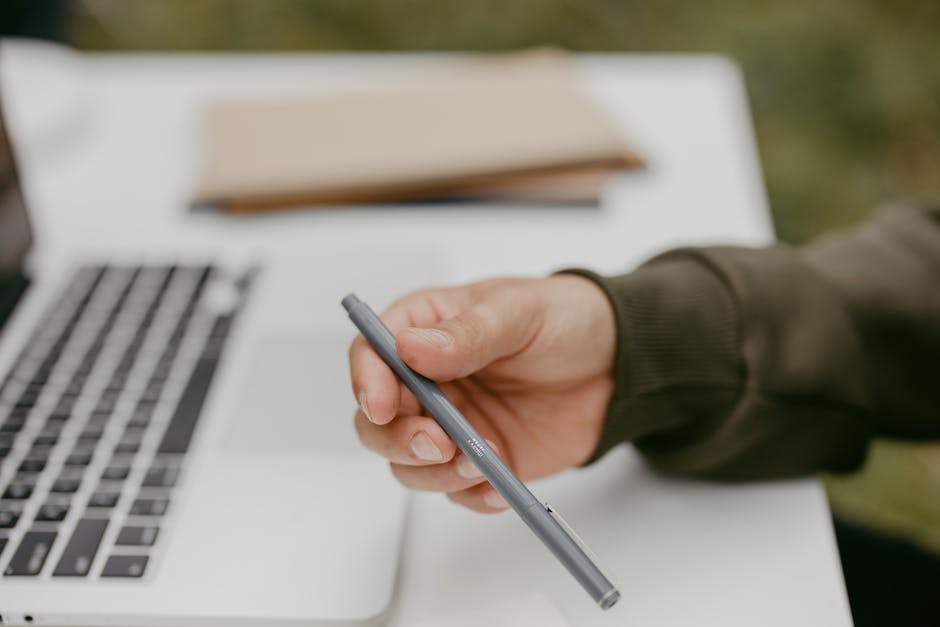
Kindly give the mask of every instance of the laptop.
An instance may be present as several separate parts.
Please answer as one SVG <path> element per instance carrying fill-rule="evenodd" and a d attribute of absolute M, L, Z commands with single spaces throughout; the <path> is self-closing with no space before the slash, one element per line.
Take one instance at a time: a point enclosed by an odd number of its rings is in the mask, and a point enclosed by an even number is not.
<path fill-rule="evenodd" d="M 393 597 L 407 499 L 382 462 L 357 447 L 351 419 L 354 407 L 347 378 L 346 346 L 353 333 L 278 330 L 278 313 L 309 306 L 303 299 L 316 286 L 296 284 L 300 275 L 245 264 L 233 266 L 171 259 L 141 264 L 121 261 L 82 263 L 55 271 L 36 272 L 31 212 L 19 180 L 11 142 L 0 111 L 0 498 L 0 625 L 369 625 L 381 621 Z M 336 291 L 335 307 L 338 324 L 346 324 Z"/>

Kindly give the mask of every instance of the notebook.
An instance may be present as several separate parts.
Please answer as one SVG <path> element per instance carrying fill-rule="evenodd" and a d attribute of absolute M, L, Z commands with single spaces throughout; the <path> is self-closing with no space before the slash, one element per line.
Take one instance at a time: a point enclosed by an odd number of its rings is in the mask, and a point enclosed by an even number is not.
<path fill-rule="evenodd" d="M 494 58 L 454 61 L 450 67 L 375 86 L 337 93 L 239 103 L 215 103 L 203 117 L 204 164 L 195 195 L 196 205 L 211 205 L 239 213 L 283 207 L 414 200 L 445 197 L 572 201 L 595 198 L 610 172 L 641 165 L 641 160 L 624 141 L 621 133 L 579 88 L 571 60 L 561 53 L 541 51 Z"/>

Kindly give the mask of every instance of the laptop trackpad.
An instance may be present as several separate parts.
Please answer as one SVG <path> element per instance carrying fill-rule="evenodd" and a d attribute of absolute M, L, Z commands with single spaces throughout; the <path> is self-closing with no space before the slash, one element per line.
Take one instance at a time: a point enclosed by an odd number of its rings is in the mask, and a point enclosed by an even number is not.
<path fill-rule="evenodd" d="M 352 418 L 355 406 L 348 379 L 347 348 L 352 335 L 299 334 L 267 335 L 247 351 L 246 374 L 240 382 L 238 397 L 228 431 L 222 438 L 223 450 L 244 453 L 290 453 L 307 454 L 311 452 L 339 454 L 363 453 L 354 431 Z"/>

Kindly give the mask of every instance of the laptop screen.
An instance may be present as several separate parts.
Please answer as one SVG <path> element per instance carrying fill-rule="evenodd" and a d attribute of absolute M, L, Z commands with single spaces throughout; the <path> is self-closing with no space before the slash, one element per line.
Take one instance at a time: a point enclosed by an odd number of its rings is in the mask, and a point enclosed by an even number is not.
<path fill-rule="evenodd" d="M 24 261 L 30 246 L 32 237 L 25 201 L 16 169 L 12 147 L 3 116 L 2 106 L 0 109 L 0 328 L 25 289 L 27 283 L 24 271 Z"/>

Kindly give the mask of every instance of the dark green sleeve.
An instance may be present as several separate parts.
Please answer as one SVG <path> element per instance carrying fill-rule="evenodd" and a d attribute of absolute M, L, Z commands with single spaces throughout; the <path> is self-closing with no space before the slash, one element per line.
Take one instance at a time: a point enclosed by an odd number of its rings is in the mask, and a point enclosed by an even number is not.
<path fill-rule="evenodd" d="M 907 438 L 940 437 L 940 205 L 885 210 L 861 227 L 822 239 L 800 250 L 781 246 L 764 249 L 724 247 L 679 249 L 657 257 L 630 274 L 605 278 L 586 271 L 574 271 L 596 281 L 605 291 L 616 313 L 618 341 L 615 369 L 616 387 L 595 459 L 619 442 L 630 441 L 662 471 L 731 480 L 792 476 L 823 470 L 847 471 L 861 464 L 871 435 Z"/>

